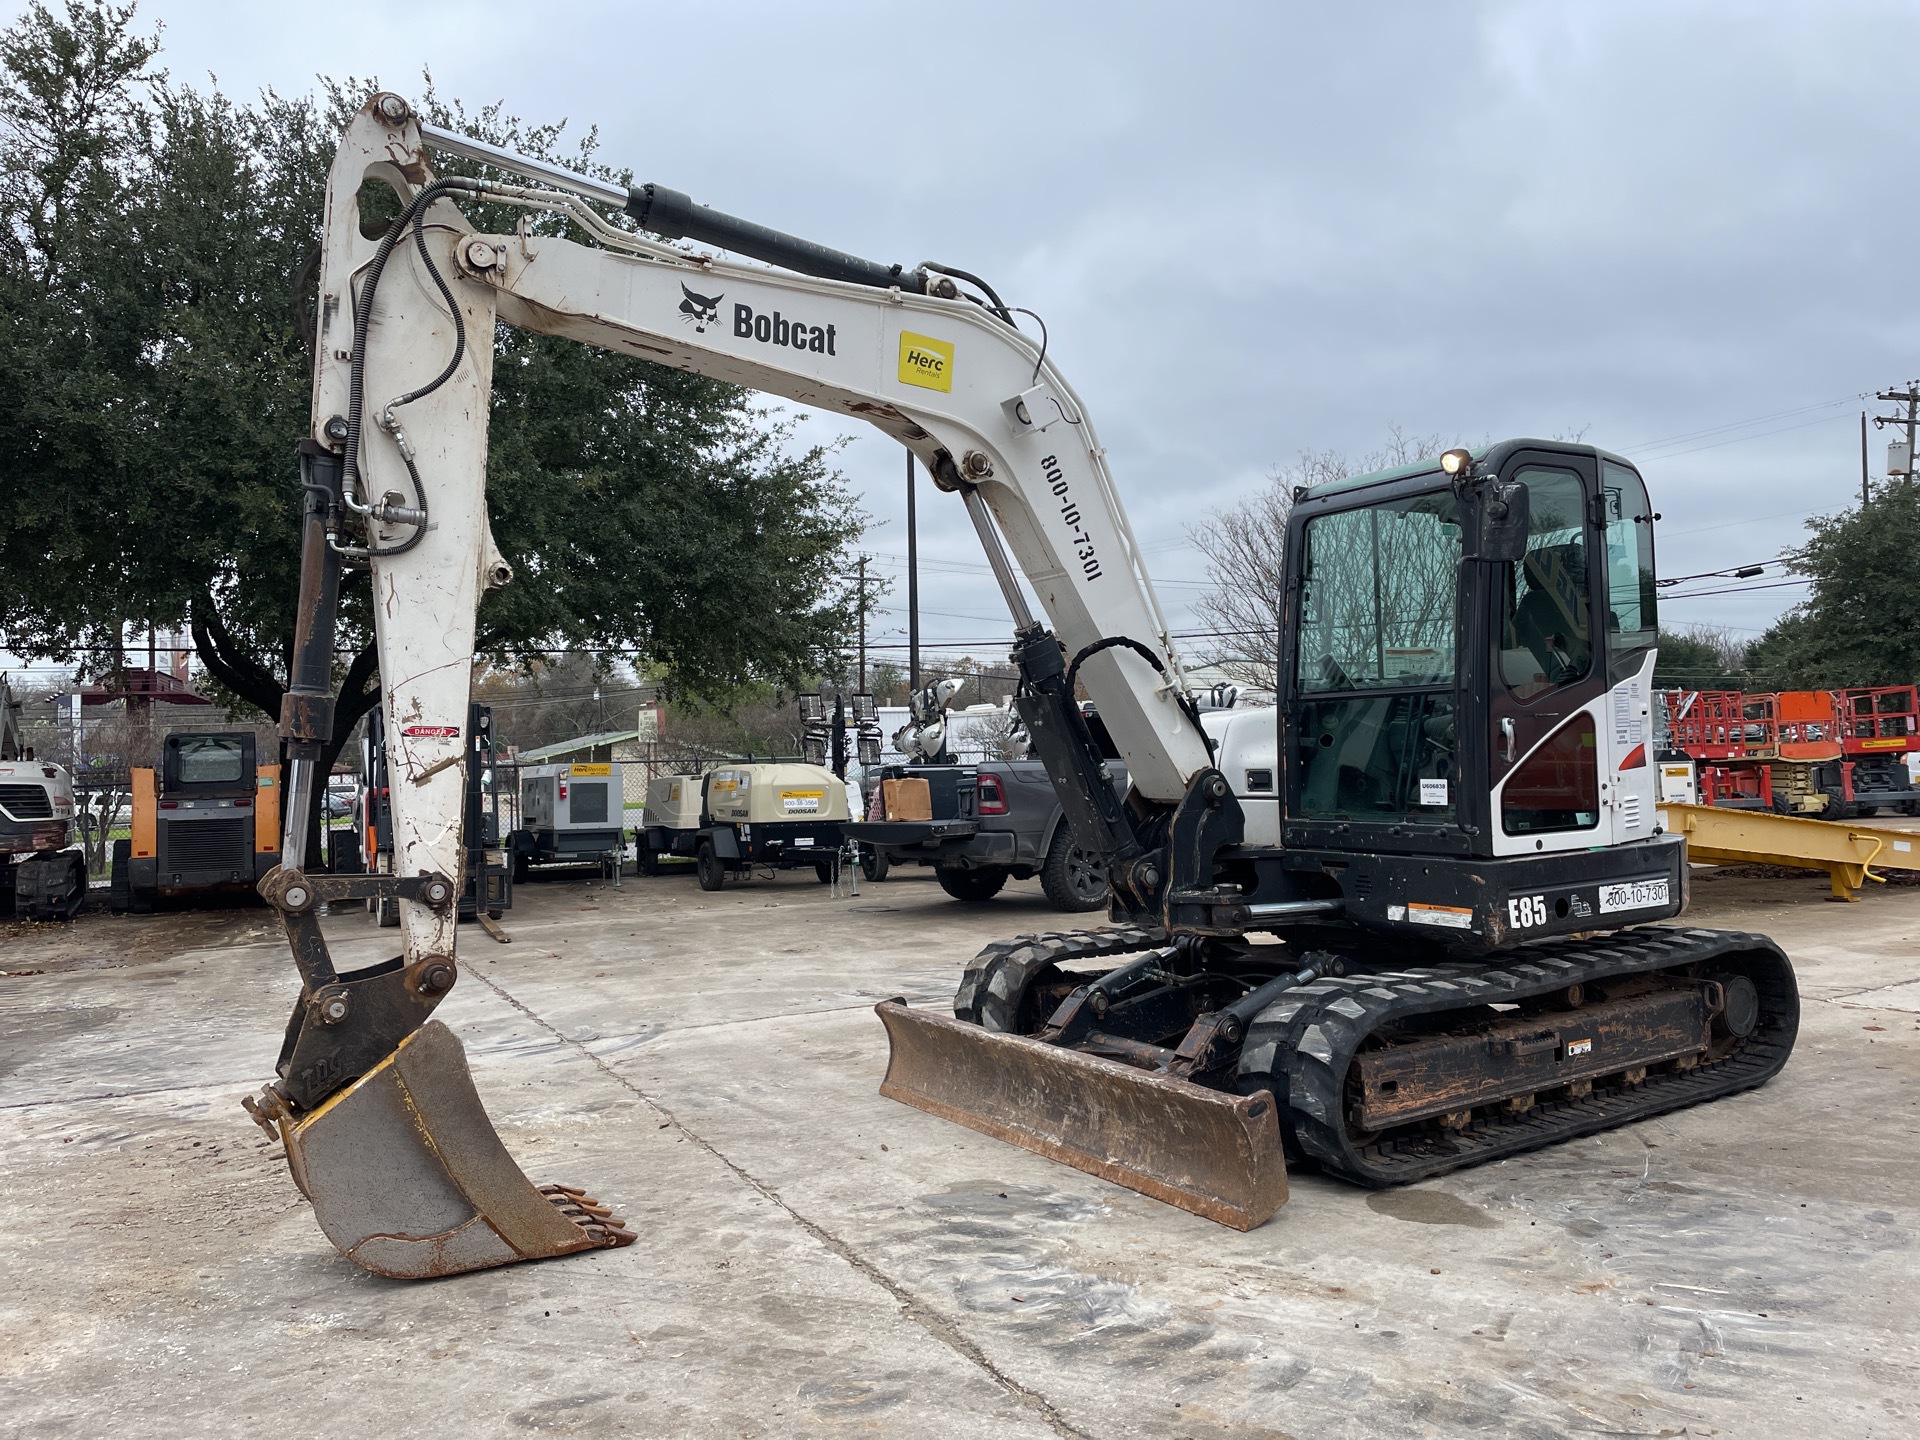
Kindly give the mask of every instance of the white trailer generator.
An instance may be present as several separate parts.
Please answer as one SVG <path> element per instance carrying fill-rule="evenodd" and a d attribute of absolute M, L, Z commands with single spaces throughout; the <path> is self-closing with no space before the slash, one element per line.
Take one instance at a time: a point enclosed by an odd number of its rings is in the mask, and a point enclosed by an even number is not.
<path fill-rule="evenodd" d="M 599 865 L 624 852 L 624 811 L 622 767 L 618 762 L 576 762 L 527 766 L 520 769 L 520 821 L 509 838 L 515 883 L 525 880 L 532 864 Z"/>

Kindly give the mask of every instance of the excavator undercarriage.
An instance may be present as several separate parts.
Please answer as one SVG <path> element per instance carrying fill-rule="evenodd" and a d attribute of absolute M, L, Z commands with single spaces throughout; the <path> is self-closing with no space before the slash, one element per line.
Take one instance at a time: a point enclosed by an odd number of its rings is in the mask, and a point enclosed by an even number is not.
<path fill-rule="evenodd" d="M 887 1000 L 877 1008 L 893 1043 L 884 1094 L 1242 1229 L 1258 1226 L 1285 1202 L 1288 1161 L 1372 1187 L 1406 1183 L 1760 1086 L 1783 1066 L 1798 1030 L 1798 998 L 1789 962 L 1769 940 L 1744 934 L 1652 927 L 1605 936 L 1530 944 L 1493 960 L 1391 959 L 1385 947 L 1356 931 L 1343 954 L 1279 943 L 1168 942 L 1165 933 L 1129 929 L 1029 936 L 986 948 L 966 970 L 951 1020 Z"/>

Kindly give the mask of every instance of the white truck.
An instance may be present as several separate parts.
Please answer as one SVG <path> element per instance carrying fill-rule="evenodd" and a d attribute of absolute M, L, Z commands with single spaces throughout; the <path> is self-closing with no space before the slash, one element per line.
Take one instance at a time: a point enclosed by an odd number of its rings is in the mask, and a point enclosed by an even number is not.
<path fill-rule="evenodd" d="M 70 847 L 76 808 L 70 775 L 64 767 L 36 759 L 23 742 L 18 720 L 19 707 L 4 676 L 0 676 L 0 914 L 9 911 L 24 919 L 47 920 L 72 918 L 87 894 L 87 872 L 83 853 Z"/>

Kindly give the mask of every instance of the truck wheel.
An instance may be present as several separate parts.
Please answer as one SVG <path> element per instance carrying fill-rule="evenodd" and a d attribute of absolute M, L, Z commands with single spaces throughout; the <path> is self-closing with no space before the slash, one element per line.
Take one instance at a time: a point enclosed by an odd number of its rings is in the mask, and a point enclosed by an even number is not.
<path fill-rule="evenodd" d="M 935 866 L 936 877 L 943 890 L 951 897 L 964 902 L 983 902 L 991 899 L 999 893 L 1008 879 L 1008 871 L 1002 868 L 963 869 L 955 867 Z"/>
<path fill-rule="evenodd" d="M 1072 912 L 1083 912 L 1106 908 L 1108 901 L 1108 886 L 1104 869 L 1094 856 L 1074 843 L 1069 826 L 1063 823 L 1058 826 L 1040 875 L 1043 892 L 1056 909 Z"/>
<path fill-rule="evenodd" d="M 715 852 L 710 842 L 701 842 L 697 856 L 697 870 L 700 887 L 706 891 L 720 891 L 726 880 L 726 864 Z"/>
<path fill-rule="evenodd" d="M 645 876 L 657 876 L 660 872 L 659 856 L 643 840 L 637 847 L 639 873 Z"/>
<path fill-rule="evenodd" d="M 43 922 L 72 919 L 86 895 L 86 872 L 84 859 L 78 851 L 63 851 L 37 853 L 17 867 L 14 874 L 16 913 L 24 918 Z"/>
<path fill-rule="evenodd" d="M 814 866 L 817 879 L 822 885 L 832 885 L 836 879 L 838 867 L 838 856 L 817 860 Z"/>
<path fill-rule="evenodd" d="M 66 903 L 64 918 L 73 919 L 87 899 L 89 885 L 89 876 L 87 860 L 83 852 L 73 850 L 70 855 L 72 889 Z"/>
<path fill-rule="evenodd" d="M 870 882 L 877 883 L 887 880 L 890 870 L 889 857 L 874 846 L 862 845 L 860 849 L 860 866 L 864 878 Z"/>

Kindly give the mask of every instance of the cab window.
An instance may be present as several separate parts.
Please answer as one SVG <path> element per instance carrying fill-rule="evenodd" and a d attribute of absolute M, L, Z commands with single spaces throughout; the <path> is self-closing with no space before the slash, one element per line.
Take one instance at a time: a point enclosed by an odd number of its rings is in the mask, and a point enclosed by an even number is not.
<path fill-rule="evenodd" d="M 1307 525 L 1302 592 L 1303 617 L 1297 685 L 1305 694 L 1450 685 L 1455 673 L 1455 620 L 1457 581 L 1462 549 L 1456 501 L 1444 491 L 1318 517 Z"/>
<path fill-rule="evenodd" d="M 1642 480 L 1634 471 L 1613 463 L 1603 463 L 1602 478 L 1606 527 L 1606 562 L 1608 593 L 1607 627 L 1610 680 L 1615 684 L 1640 670 L 1645 652 L 1657 644 L 1656 583 L 1653 538 L 1653 515 Z"/>
<path fill-rule="evenodd" d="M 1526 701 L 1584 678 L 1591 671 L 1593 640 L 1582 488 L 1578 477 L 1570 472 L 1528 466 L 1514 477 L 1528 486 L 1530 523 L 1526 553 L 1521 561 L 1505 567 L 1500 665 L 1501 678 L 1517 699 Z"/>
<path fill-rule="evenodd" d="M 178 782 L 184 784 L 204 784 L 235 783 L 241 780 L 244 767 L 244 753 L 242 739 L 231 735 L 180 736 L 177 746 Z"/>

